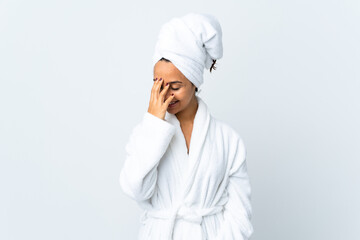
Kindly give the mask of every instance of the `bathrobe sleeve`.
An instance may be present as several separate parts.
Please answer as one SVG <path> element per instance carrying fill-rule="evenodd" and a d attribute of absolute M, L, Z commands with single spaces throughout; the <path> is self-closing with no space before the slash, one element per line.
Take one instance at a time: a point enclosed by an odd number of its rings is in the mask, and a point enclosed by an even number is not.
<path fill-rule="evenodd" d="M 236 147 L 229 156 L 232 163 L 229 173 L 229 179 L 227 188 L 229 199 L 224 207 L 224 221 L 221 226 L 219 233 L 216 239 L 219 240 L 248 240 L 253 232 L 253 227 L 251 223 L 252 210 L 251 203 L 251 188 L 249 178 L 247 171 L 246 154 L 246 149 L 242 139 L 239 137 L 234 145 Z"/>
<path fill-rule="evenodd" d="M 135 127 L 132 132 L 129 140 L 125 147 L 126 153 L 126 158 L 123 166 L 120 172 L 119 180 L 122 190 L 135 201 L 142 201 L 151 198 L 154 192 L 157 180 L 157 167 L 162 157 L 166 151 L 176 129 L 174 125 L 147 112 L 143 116 L 142 122 Z"/>

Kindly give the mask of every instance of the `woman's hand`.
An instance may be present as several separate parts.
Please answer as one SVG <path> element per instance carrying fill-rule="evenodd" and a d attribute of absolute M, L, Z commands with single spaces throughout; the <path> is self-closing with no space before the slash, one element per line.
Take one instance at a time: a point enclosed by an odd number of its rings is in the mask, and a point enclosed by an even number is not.
<path fill-rule="evenodd" d="M 159 79 L 155 79 L 154 82 L 151 92 L 150 102 L 149 103 L 148 112 L 155 116 L 159 117 L 160 119 L 164 120 L 165 116 L 168 106 L 174 97 L 173 93 L 165 102 L 164 100 L 166 93 L 169 88 L 169 84 L 165 85 L 165 86 L 161 92 L 160 93 L 160 88 L 163 82 L 162 78 Z"/>

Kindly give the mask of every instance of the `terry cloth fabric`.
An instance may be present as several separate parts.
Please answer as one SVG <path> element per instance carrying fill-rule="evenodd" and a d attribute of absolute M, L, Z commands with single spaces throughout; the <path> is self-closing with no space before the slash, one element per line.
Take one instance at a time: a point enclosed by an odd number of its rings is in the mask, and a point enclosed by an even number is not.
<path fill-rule="evenodd" d="M 188 154 L 185 138 L 180 123 L 175 114 L 167 112 L 164 120 L 145 112 L 142 120 L 133 130 L 126 145 L 126 158 L 119 177 L 119 181 L 124 193 L 137 202 L 144 211 L 140 218 L 141 223 L 137 240 L 248 240 L 254 232 L 251 221 L 252 213 L 250 180 L 247 170 L 246 149 L 245 144 L 240 134 L 226 123 L 212 116 L 207 105 L 200 97 L 196 95 L 199 105 L 194 120 Z"/>
<path fill-rule="evenodd" d="M 168 22 L 162 25 L 158 37 L 153 58 L 153 66 L 163 57 L 171 61 L 188 80 L 198 87 L 203 83 L 203 78 L 204 68 L 209 69 L 214 61 L 222 58 L 223 54 L 222 35 L 222 30 L 219 22 L 213 15 L 201 13 L 188 13 L 187 15 L 180 17 L 174 17 Z"/>

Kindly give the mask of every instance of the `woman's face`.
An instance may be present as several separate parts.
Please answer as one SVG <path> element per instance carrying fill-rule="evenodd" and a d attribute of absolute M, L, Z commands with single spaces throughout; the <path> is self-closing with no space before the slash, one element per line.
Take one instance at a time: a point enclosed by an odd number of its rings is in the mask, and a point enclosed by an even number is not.
<path fill-rule="evenodd" d="M 195 94 L 195 87 L 171 62 L 167 62 L 162 60 L 157 62 L 154 67 L 154 79 L 157 78 L 157 79 L 162 78 L 161 92 L 167 82 L 170 85 L 164 99 L 164 102 L 173 92 L 174 96 L 172 102 L 177 102 L 173 106 L 171 105 L 166 109 L 170 113 L 175 114 L 187 108 L 190 102 L 194 102 Z"/>

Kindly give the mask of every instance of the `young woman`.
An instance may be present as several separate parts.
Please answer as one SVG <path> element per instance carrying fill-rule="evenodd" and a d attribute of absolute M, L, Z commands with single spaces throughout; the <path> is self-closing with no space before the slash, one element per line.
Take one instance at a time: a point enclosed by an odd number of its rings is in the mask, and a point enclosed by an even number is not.
<path fill-rule="evenodd" d="M 144 209 L 141 219 L 142 224 L 137 239 L 162 240 L 248 240 L 254 231 L 251 222 L 252 207 L 250 201 L 251 191 L 246 162 L 246 150 L 243 140 L 235 130 L 227 124 L 213 117 L 204 101 L 196 94 L 203 81 L 203 68 L 213 70 L 217 59 L 222 58 L 222 30 L 216 18 L 208 14 L 190 13 L 180 18 L 174 18 L 161 28 L 153 59 L 154 65 L 154 78 L 148 110 L 144 115 L 142 120 L 133 130 L 126 146 L 127 155 L 119 179 L 123 191 Z"/>

